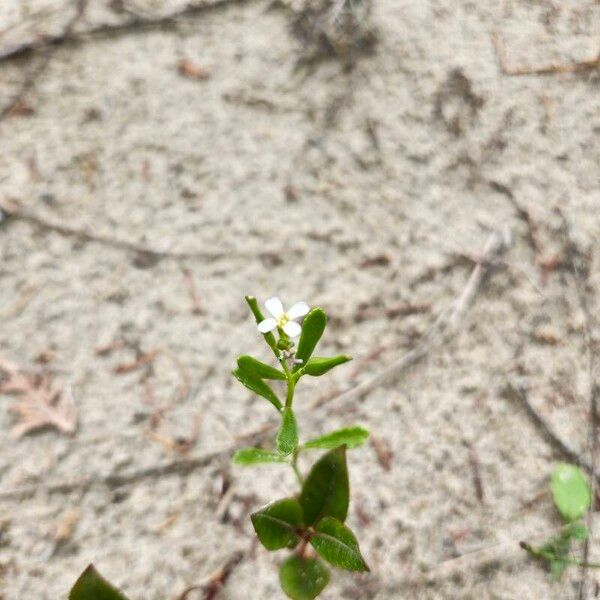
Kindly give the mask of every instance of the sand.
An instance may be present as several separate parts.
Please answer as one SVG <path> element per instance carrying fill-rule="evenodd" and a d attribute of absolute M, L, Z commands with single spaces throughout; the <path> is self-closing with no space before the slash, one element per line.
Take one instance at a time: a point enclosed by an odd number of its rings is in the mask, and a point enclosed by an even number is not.
<path fill-rule="evenodd" d="M 354 27 L 332 31 L 325 17 L 317 21 L 337 44 L 329 57 L 323 35 L 316 34 L 308 0 L 199 3 L 182 19 L 159 26 L 122 26 L 135 14 L 149 20 L 181 11 L 184 2 L 161 0 L 92 1 L 72 29 L 73 41 L 0 62 L 0 107 L 10 100 L 31 72 L 40 70 L 19 107 L 0 121 L 0 202 L 18 201 L 22 212 L 0 223 L 0 355 L 59 380 L 72 395 L 79 421 L 73 437 L 52 430 L 14 440 L 10 396 L 0 396 L 0 596 L 5 600 L 64 598 L 78 574 L 91 561 L 134 600 L 168 600 L 210 575 L 238 551 L 246 553 L 218 597 L 229 600 L 282 598 L 275 569 L 282 556 L 254 547 L 249 511 L 296 488 L 292 474 L 277 466 L 251 470 L 228 466 L 235 439 L 269 422 L 273 410 L 238 385 L 229 374 L 239 353 L 268 357 L 245 306 L 243 295 L 280 295 L 286 304 L 302 299 L 324 308 L 332 319 L 320 351 L 352 354 L 356 362 L 298 388 L 297 407 L 302 436 L 353 423 L 365 424 L 392 458 L 387 466 L 372 443 L 349 454 L 353 496 L 349 519 L 373 572 L 362 577 L 337 572 L 322 599 L 471 598 L 577 598 L 582 574 L 573 568 L 556 584 L 517 547 L 521 539 L 536 541 L 560 524 L 547 491 L 551 469 L 562 458 L 506 387 L 517 376 L 528 385 L 530 400 L 560 436 L 589 461 L 589 384 L 583 316 L 569 263 L 560 208 L 586 261 L 592 337 L 597 338 L 600 211 L 600 71 L 511 76 L 502 72 L 492 36 L 503 42 L 508 68 L 590 60 L 599 52 L 600 5 L 591 2 L 427 0 L 409 2 L 375 0 L 370 13 L 356 0 Z M 424 360 L 360 400 L 310 409 L 315 399 L 336 387 L 369 379 L 413 347 L 460 293 L 492 229 L 512 231 L 514 243 L 479 291 L 455 334 L 431 349 Z M 0 8 L 0 54 L 64 30 L 75 12 L 67 0 L 5 0 Z M 199 437 L 184 456 L 164 440 L 190 436 L 199 421 Z M 156 350 L 151 366 L 116 375 L 115 368 Z M 589 558 L 600 560 L 600 539 L 593 536 Z M 194 311 L 189 278 L 194 280 L 201 310 Z M 189 469 L 161 468 L 176 460 L 192 461 Z M 232 487 L 226 512 L 221 498 L 223 483 Z M 517 206 L 529 211 L 536 241 Z M 592 597 L 596 575 L 590 572 L 585 597 Z M 133 252 L 126 244 L 152 249 L 156 255 Z M 161 413 L 163 430 L 149 434 Z M 188 77 L 180 73 L 180 60 L 188 60 Z"/>

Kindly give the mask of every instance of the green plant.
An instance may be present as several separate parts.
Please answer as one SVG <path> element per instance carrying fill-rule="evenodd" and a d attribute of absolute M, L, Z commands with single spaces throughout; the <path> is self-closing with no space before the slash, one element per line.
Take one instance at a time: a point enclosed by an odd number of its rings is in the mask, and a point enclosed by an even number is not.
<path fill-rule="evenodd" d="M 311 310 L 301 301 L 285 312 L 279 298 L 270 298 L 265 304 L 272 316 L 265 319 L 255 298 L 247 296 L 246 300 L 256 320 L 258 328 L 277 359 L 280 369 L 247 355 L 239 356 L 234 375 L 245 387 L 270 402 L 282 419 L 275 441 L 275 449 L 245 448 L 234 453 L 233 462 L 240 465 L 254 465 L 276 463 L 290 465 L 297 479 L 301 490 L 295 495 L 272 502 L 251 515 L 252 524 L 261 543 L 269 551 L 288 549 L 293 552 L 281 565 L 279 572 L 280 584 L 286 595 L 293 600 L 314 600 L 329 583 L 330 573 L 326 564 L 351 571 L 369 571 L 353 532 L 344 524 L 348 511 L 350 495 L 346 456 L 347 450 L 362 446 L 369 434 L 366 429 L 356 426 L 339 429 L 300 443 L 293 403 L 297 384 L 303 376 L 319 377 L 352 359 L 346 356 L 314 357 L 313 353 L 326 327 L 327 319 L 325 312 L 319 308 Z M 128 600 L 125 596 L 108 582 L 90 565 L 79 578 L 69 596 L 69 600 Z M 326 450 L 304 477 L 298 464 L 299 454 L 313 450 Z M 285 384 L 285 398 L 283 402 L 267 381 Z M 305 317 L 301 327 L 295 320 Z"/>
<path fill-rule="evenodd" d="M 277 463 L 289 465 L 295 473 L 300 489 L 297 495 L 272 502 L 251 515 L 252 524 L 261 543 L 269 551 L 288 549 L 294 551 L 281 565 L 279 575 L 281 586 L 286 595 L 293 600 L 314 600 L 328 584 L 330 577 L 329 571 L 323 560 L 336 567 L 352 571 L 367 571 L 368 567 L 362 556 L 355 536 L 345 524 L 349 503 L 349 484 L 346 457 L 346 450 L 362 445 L 369 434 L 364 428 L 357 426 L 340 429 L 300 444 L 294 405 L 296 385 L 303 376 L 317 377 L 350 360 L 348 356 L 314 357 L 313 353 L 326 327 L 327 319 L 325 312 L 319 308 L 310 309 L 304 302 L 297 303 L 286 313 L 279 298 L 269 298 L 264 305 L 272 316 L 265 319 L 255 298 L 248 296 L 246 300 L 261 332 L 281 368 L 276 368 L 247 355 L 239 356 L 234 376 L 246 387 L 271 403 L 280 416 L 281 422 L 275 441 L 275 449 L 247 448 L 234 453 L 233 462 L 242 465 Z M 298 458 L 301 453 L 320 449 L 328 450 L 312 467 L 306 477 L 299 471 Z M 286 385 L 285 399 L 283 403 L 267 381 L 279 381 Z M 294 321 L 305 316 L 302 326 Z M 299 336 L 297 345 L 293 339 Z"/>
<path fill-rule="evenodd" d="M 76 582 L 69 595 L 69 600 L 128 600 L 125 596 L 104 579 L 98 572 L 93 565 L 89 565 Z"/>
<path fill-rule="evenodd" d="M 588 536 L 588 530 L 581 520 L 591 505 L 591 491 L 584 474 L 577 466 L 561 463 L 555 469 L 552 475 L 550 486 L 555 505 L 563 520 L 564 524 L 560 531 L 540 547 L 535 547 L 525 542 L 521 542 L 521 547 L 533 557 L 546 563 L 553 579 L 559 579 L 566 568 L 570 565 L 593 568 L 600 568 L 600 564 L 583 562 L 572 558 L 570 554 L 572 542 L 586 540 Z"/>

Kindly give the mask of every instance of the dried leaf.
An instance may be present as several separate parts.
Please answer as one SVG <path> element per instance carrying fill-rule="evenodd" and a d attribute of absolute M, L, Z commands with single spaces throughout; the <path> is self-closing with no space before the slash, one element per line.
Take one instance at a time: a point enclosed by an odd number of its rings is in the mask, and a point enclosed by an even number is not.
<path fill-rule="evenodd" d="M 49 427 L 54 428 L 66 434 L 72 434 L 76 431 L 77 417 L 72 405 L 72 397 L 65 400 L 61 383 L 52 380 L 48 375 L 37 376 L 26 373 L 18 366 L 4 358 L 0 357 L 0 369 L 6 377 L 0 381 L 0 393 L 19 396 L 10 408 L 11 412 L 15 413 L 19 423 L 12 428 L 11 433 L 13 437 L 18 438 L 38 430 Z"/>
<path fill-rule="evenodd" d="M 155 359 L 159 352 L 158 350 L 154 350 L 142 354 L 135 360 L 131 362 L 122 363 L 114 367 L 113 372 L 116 374 L 126 374 L 134 371 L 144 366 L 152 363 Z"/>
<path fill-rule="evenodd" d="M 63 544 L 69 540 L 72 536 L 80 519 L 80 514 L 79 509 L 75 508 L 66 512 L 66 513 L 56 527 L 54 534 L 54 542 L 57 544 Z"/>
<path fill-rule="evenodd" d="M 392 452 L 388 442 L 374 435 L 371 435 L 371 442 L 376 454 L 378 461 L 382 467 L 386 471 L 390 471 L 392 466 L 393 456 L 393 452 Z"/>
<path fill-rule="evenodd" d="M 205 80 L 209 78 L 210 74 L 207 70 L 200 67 L 195 64 L 190 60 L 184 58 L 179 61 L 178 66 L 178 70 L 181 75 L 189 79 L 200 80 Z"/>

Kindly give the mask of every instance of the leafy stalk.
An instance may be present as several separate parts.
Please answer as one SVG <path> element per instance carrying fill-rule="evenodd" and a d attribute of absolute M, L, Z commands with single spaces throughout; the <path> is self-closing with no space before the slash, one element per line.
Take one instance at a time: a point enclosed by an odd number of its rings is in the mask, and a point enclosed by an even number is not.
<path fill-rule="evenodd" d="M 281 424 L 276 437 L 276 451 L 253 448 L 238 450 L 233 459 L 237 464 L 250 465 L 281 462 L 290 465 L 301 489 L 295 498 L 285 498 L 270 504 L 251 515 L 252 522 L 260 541 L 268 551 L 295 547 L 295 553 L 284 562 L 280 569 L 280 581 L 283 591 L 293 600 L 314 600 L 329 582 L 329 571 L 322 560 L 336 567 L 354 571 L 367 571 L 368 567 L 361 554 L 355 535 L 344 523 L 347 515 L 349 502 L 349 485 L 345 450 L 361 446 L 370 434 L 360 426 L 346 427 L 311 439 L 303 444 L 299 444 L 296 417 L 293 409 L 296 387 L 303 375 L 318 377 L 350 360 L 348 356 L 311 357 L 327 325 L 327 316 L 321 308 L 315 308 L 308 313 L 303 323 L 297 348 L 293 340 L 284 331 L 290 319 L 286 313 L 277 316 L 277 327 L 262 336 L 277 358 L 281 371 L 247 355 L 238 358 L 238 368 L 234 373 L 241 383 L 273 404 L 281 415 Z M 320 449 L 328 450 L 314 465 L 305 478 L 299 467 L 298 459 L 301 452 Z M 276 394 L 264 380 L 280 380 L 286 382 L 285 403 L 281 402 Z M 264 317 L 255 298 L 247 295 L 246 300 L 257 323 L 261 323 Z M 309 543 L 319 556 L 313 558 L 307 552 Z"/>

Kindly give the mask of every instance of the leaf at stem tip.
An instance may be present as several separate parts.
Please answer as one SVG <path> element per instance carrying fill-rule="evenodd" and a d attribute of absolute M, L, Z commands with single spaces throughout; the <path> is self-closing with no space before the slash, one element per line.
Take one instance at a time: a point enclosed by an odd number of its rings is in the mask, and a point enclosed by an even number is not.
<path fill-rule="evenodd" d="M 329 582 L 330 576 L 329 571 L 325 565 L 320 560 L 310 557 L 301 557 L 295 554 L 284 561 L 280 568 L 279 576 L 281 586 L 285 594 L 292 600 L 314 600 L 323 590 Z"/>
<path fill-rule="evenodd" d="M 346 519 L 349 503 L 349 485 L 346 461 L 346 447 L 342 446 L 328 452 L 315 463 L 305 480 L 300 495 L 300 502 L 304 512 L 305 524 L 312 525 L 325 516 L 332 516 L 342 522 Z"/>
<path fill-rule="evenodd" d="M 584 474 L 579 467 L 561 462 L 555 469 L 552 475 L 551 484 L 551 488 L 555 504 L 565 521 L 570 522 L 575 521 L 581 517 L 589 510 L 591 503 L 591 490 Z"/>
<path fill-rule="evenodd" d="M 280 452 L 285 455 L 291 454 L 298 447 L 298 439 L 297 424 L 295 416 L 291 408 L 284 408 L 284 411 L 282 417 L 282 423 L 276 438 L 277 447 Z"/>
<path fill-rule="evenodd" d="M 239 368 L 232 372 L 234 376 L 247 388 L 266 399 L 280 412 L 283 410 L 283 405 L 269 385 L 264 382 L 263 380 L 244 370 Z"/>
<path fill-rule="evenodd" d="M 302 330 L 296 354 L 296 359 L 303 361 L 294 368 L 295 372 L 304 365 L 306 365 L 312 354 L 324 331 L 327 321 L 326 313 L 320 308 L 315 308 L 308 313 L 302 324 Z"/>
<path fill-rule="evenodd" d="M 358 426 L 353 426 L 337 430 L 311 440 L 303 444 L 301 448 L 308 449 L 335 449 L 345 444 L 349 450 L 360 446 L 365 442 L 369 435 L 369 431 L 362 427 Z"/>
<path fill-rule="evenodd" d="M 310 358 L 304 367 L 304 371 L 307 375 L 314 376 L 320 376 L 326 373 L 335 367 L 352 360 L 351 357 L 344 355 L 338 355 L 331 357 L 314 357 Z"/>
<path fill-rule="evenodd" d="M 248 295 L 244 297 L 255 319 L 257 324 L 264 320 L 265 317 L 260 309 L 257 301 L 255 297 Z M 263 336 L 268 345 L 276 352 L 276 341 L 275 337 L 272 332 L 266 332 Z"/>
<path fill-rule="evenodd" d="M 361 555 L 358 543 L 352 531 L 342 523 L 333 517 L 325 517 L 316 525 L 316 533 L 311 537 L 310 542 L 320 556 L 336 567 L 352 571 L 369 571 L 369 568 Z"/>
<path fill-rule="evenodd" d="M 274 463 L 286 463 L 286 457 L 281 454 L 282 453 L 265 450 L 258 448 L 244 448 L 244 449 L 237 450 L 232 459 L 233 463 L 241 465 L 250 465 Z"/>
<path fill-rule="evenodd" d="M 238 368 L 257 378 L 276 380 L 286 380 L 286 377 L 284 373 L 278 369 L 264 363 L 248 355 L 240 355 L 237 360 Z"/>
<path fill-rule="evenodd" d="M 89 565 L 76 582 L 69 595 L 69 600 L 127 600 L 127 598 L 100 575 L 93 565 Z"/>
<path fill-rule="evenodd" d="M 271 551 L 280 549 L 292 545 L 297 539 L 296 529 L 303 524 L 303 514 L 301 506 L 297 499 L 293 498 L 287 498 L 272 503 L 264 507 L 250 516 L 255 530 L 260 541 L 266 549 Z"/>

